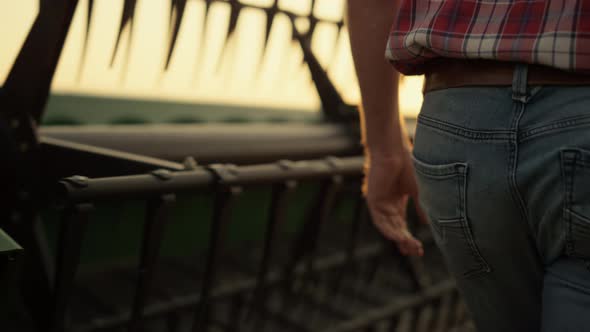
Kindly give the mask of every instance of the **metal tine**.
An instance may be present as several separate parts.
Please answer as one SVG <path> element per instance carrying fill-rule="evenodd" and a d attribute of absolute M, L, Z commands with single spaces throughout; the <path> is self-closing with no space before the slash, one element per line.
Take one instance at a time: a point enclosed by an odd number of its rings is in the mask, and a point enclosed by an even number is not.
<path fill-rule="evenodd" d="M 347 13 L 346 14 L 347 8 L 347 6 L 345 5 L 343 6 L 342 7 L 342 12 L 340 16 L 341 17 L 339 21 L 336 23 L 338 30 L 336 41 L 338 41 L 342 32 L 343 28 L 345 24 L 344 19 L 346 17 Z"/>
<path fill-rule="evenodd" d="M 270 217 L 266 229 L 264 246 L 260 265 L 257 277 L 256 285 L 254 293 L 253 309 L 265 306 L 267 294 L 265 285 L 268 275 L 272 257 L 271 256 L 274 248 L 279 226 L 284 222 L 289 200 L 297 185 L 297 181 L 291 180 L 273 186 Z"/>
<path fill-rule="evenodd" d="M 422 308 L 420 307 L 416 307 L 411 310 L 411 314 L 410 327 L 409 331 L 415 332 L 419 332 L 420 325 L 421 319 Z"/>
<path fill-rule="evenodd" d="M 397 246 L 391 243 L 388 239 L 381 237 L 384 249 L 381 255 L 378 255 L 369 268 L 367 279 L 372 281 L 383 261 L 390 260 L 391 254 L 400 257 L 400 268 L 410 276 L 414 286 L 414 290 L 421 290 L 433 284 L 432 279 L 427 270 L 422 259 L 408 256 L 401 254 Z M 408 211 L 413 211 L 412 205 L 408 205 Z M 413 219 L 412 218 L 409 214 L 409 219 Z"/>
<path fill-rule="evenodd" d="M 339 113 L 341 106 L 345 104 L 341 96 L 332 82 L 311 49 L 310 39 L 297 30 L 294 19 L 291 15 L 291 19 L 293 30 L 293 34 L 298 41 L 303 52 L 305 62 L 308 64 L 312 79 L 314 82 L 320 98 L 324 114 L 330 118 L 339 119 Z"/>
<path fill-rule="evenodd" d="M 310 12 L 307 16 L 309 23 L 309 29 L 304 33 L 299 31 L 296 26 L 296 20 L 300 17 L 291 13 L 287 16 L 291 19 L 293 32 L 292 33 L 292 41 L 298 42 L 300 43 L 301 41 L 299 37 L 300 36 L 311 46 L 311 39 L 315 30 L 318 20 L 313 14 L 315 6 L 315 0 L 312 0 Z M 305 49 L 304 52 L 304 56 L 302 60 L 302 65 L 306 63 L 308 59 L 305 55 Z"/>
<path fill-rule="evenodd" d="M 340 38 L 342 33 L 342 32 L 344 29 L 345 23 L 343 18 L 336 23 L 338 30 L 336 40 L 337 43 Z"/>
<path fill-rule="evenodd" d="M 86 36 L 88 36 L 88 32 L 89 32 L 93 14 L 94 6 L 94 0 L 88 0 L 87 17 Z"/>
<path fill-rule="evenodd" d="M 86 25 L 85 36 L 83 42 L 81 58 L 78 70 L 77 81 L 80 82 L 85 64 L 86 63 L 88 44 L 94 8 L 94 0 L 88 0 L 87 16 Z"/>
<path fill-rule="evenodd" d="M 182 316 L 179 312 L 173 312 L 169 314 L 168 314 L 166 318 L 166 327 L 168 331 L 169 332 L 177 332 L 180 330 L 181 324 L 180 324 Z"/>
<path fill-rule="evenodd" d="M 456 326 L 457 322 L 457 306 L 459 301 L 459 297 L 456 291 L 445 294 L 446 298 L 445 306 L 446 312 L 446 316 L 444 320 L 444 324 L 442 325 L 444 329 L 449 329 Z"/>
<path fill-rule="evenodd" d="M 120 44 L 122 34 L 126 27 L 129 26 L 129 39 L 127 47 L 127 52 L 126 57 L 129 57 L 129 51 L 133 34 L 133 23 L 134 19 L 137 0 L 124 0 L 124 5 L 118 33 L 110 64 L 111 68 L 113 66 Z M 126 70 L 126 64 L 122 70 Z"/>
<path fill-rule="evenodd" d="M 237 27 L 239 16 L 243 6 L 238 0 L 227 0 L 230 6 L 230 14 L 228 30 L 226 36 L 225 42 L 220 53 L 216 67 L 216 72 L 219 73 L 223 63 L 224 54 L 227 51 L 228 45 L 233 39 L 233 36 Z"/>
<path fill-rule="evenodd" d="M 332 54 L 331 59 L 328 63 L 330 64 L 334 64 L 336 59 L 338 55 L 338 47 L 344 26 L 344 21 L 343 19 L 334 24 L 337 26 L 337 32 L 333 47 L 332 46 L 333 51 Z"/>
<path fill-rule="evenodd" d="M 265 38 L 263 46 L 263 51 L 264 49 L 265 51 L 269 41 L 271 29 L 275 18 L 278 13 L 279 9 L 279 8 L 278 4 L 279 0 L 274 0 L 274 1 L 271 7 L 270 7 L 266 10 L 267 18 L 265 34 Z"/>
<path fill-rule="evenodd" d="M 286 12 L 280 12 L 276 15 L 280 14 L 284 15 L 292 22 L 291 29 L 291 44 L 298 41 L 295 35 L 294 17 L 293 14 Z M 289 59 L 286 59 L 289 57 L 287 57 L 282 56 L 278 61 L 276 68 L 283 68 L 289 63 Z M 273 86 L 280 86 L 283 82 L 279 76 L 275 77 L 273 81 L 274 81 Z M 260 69 L 262 69 L 262 66 L 259 66 Z M 263 62 L 263 59 L 261 59 L 261 62 Z"/>
<path fill-rule="evenodd" d="M 265 9 L 266 16 L 265 37 L 263 47 L 262 55 L 259 60 L 259 62 L 257 66 L 258 70 L 257 69 L 258 76 L 262 68 L 262 64 L 265 58 L 267 50 L 271 32 L 274 21 L 279 11 L 278 2 L 280 0 L 274 0 L 274 1 L 271 7 Z"/>
<path fill-rule="evenodd" d="M 436 302 L 436 300 L 434 300 L 417 307 L 416 306 L 416 310 L 420 312 L 419 316 L 420 318 L 417 324 L 417 331 L 433 331 L 436 326 L 437 320 L 435 305 L 432 304 Z M 437 298 L 438 301 L 441 298 Z"/>
<path fill-rule="evenodd" d="M 137 284 L 131 310 L 131 315 L 129 325 L 129 332 L 140 331 L 143 320 L 143 312 L 151 290 L 155 272 L 155 268 L 159 254 L 165 231 L 166 224 L 168 223 L 170 206 L 175 202 L 175 195 L 171 194 L 167 194 L 151 199 L 147 202 L 146 211 L 146 215 L 141 246 L 139 265 L 137 271 Z"/>
<path fill-rule="evenodd" d="M 243 308 L 246 303 L 245 299 L 245 295 L 243 293 L 239 293 L 232 296 L 231 303 L 231 308 L 228 312 L 228 319 L 229 323 L 226 329 L 231 332 L 235 332 L 239 331 L 242 323 L 241 321 L 242 317 L 241 315 L 243 312 Z"/>
<path fill-rule="evenodd" d="M 368 210 L 364 196 L 361 193 L 357 196 L 353 222 L 352 222 L 351 226 L 349 236 L 347 243 L 346 254 L 346 259 L 348 268 L 352 268 L 353 266 L 355 252 L 358 246 L 359 239 L 361 226 L 367 222 L 368 216 Z"/>
<path fill-rule="evenodd" d="M 327 220 L 333 204 L 334 202 L 334 198 L 342 182 L 342 178 L 339 176 L 333 176 L 330 181 L 324 183 L 320 192 L 320 197 L 318 200 L 318 204 L 310 211 L 309 220 L 311 226 L 306 236 L 307 247 L 306 249 L 307 253 L 305 262 L 306 274 L 312 273 L 314 267 L 315 257 L 317 253 L 317 246 L 321 227 Z"/>
<path fill-rule="evenodd" d="M 312 35 L 315 29 L 315 24 L 312 24 L 311 22 L 312 18 L 317 24 L 317 19 L 314 14 L 316 6 L 316 0 L 311 0 L 310 13 L 309 12 L 310 24 L 310 28 L 309 32 L 310 36 Z"/>
<path fill-rule="evenodd" d="M 317 25 L 319 21 L 317 17 L 314 14 L 313 16 L 313 12 L 315 8 L 315 0 L 312 0 L 312 11 L 310 16 L 309 17 L 310 22 L 310 26 L 308 31 L 307 34 L 310 41 L 312 39 L 316 29 Z"/>
<path fill-rule="evenodd" d="M 330 291 L 335 294 L 340 289 L 343 278 L 348 275 L 348 276 L 355 271 L 356 266 L 354 261 L 356 250 L 358 246 L 361 225 L 365 224 L 367 220 L 368 210 L 366 206 L 364 197 L 359 193 L 355 203 L 353 218 L 352 222 L 350 226 L 350 231 L 346 243 L 346 247 L 345 251 L 346 255 L 346 261 L 342 266 L 336 276 L 331 282 Z"/>
<path fill-rule="evenodd" d="M 342 185 L 343 180 L 341 176 L 335 174 L 330 180 L 323 184 L 318 201 L 318 204 L 310 211 L 309 220 L 311 226 L 308 233 L 305 238 L 307 246 L 306 250 L 307 252 L 305 264 L 305 273 L 304 280 L 313 274 L 314 265 L 317 252 L 317 246 L 321 228 L 328 220 L 337 195 Z"/>
<path fill-rule="evenodd" d="M 313 269 L 313 265 L 315 260 L 315 254 L 320 227 L 328 217 L 333 203 L 333 199 L 340 188 L 342 181 L 342 176 L 336 175 L 329 180 L 323 182 L 314 205 L 309 210 L 307 216 L 307 220 L 304 224 L 299 236 L 295 241 L 289 261 L 283 271 L 283 293 L 289 293 L 293 285 L 293 277 L 297 266 L 303 258 L 305 271 L 303 280 L 309 276 Z"/>
<path fill-rule="evenodd" d="M 241 193 L 242 188 L 238 186 L 227 186 L 223 185 L 218 190 L 214 205 L 213 218 L 210 231 L 209 242 L 204 274 L 200 294 L 200 299 L 195 311 L 192 329 L 193 332 L 205 331 L 209 322 L 211 293 L 214 286 L 214 281 L 217 277 L 217 272 L 225 227 L 229 222 L 231 218 L 231 207 L 236 197 Z"/>
<path fill-rule="evenodd" d="M 427 331 L 436 331 L 440 325 L 440 321 L 445 318 L 442 311 L 444 303 L 444 297 L 437 297 L 436 299 L 432 300 L 429 306 L 431 309 L 431 315 L 429 319 L 429 323 L 427 326 Z"/>
<path fill-rule="evenodd" d="M 459 301 L 459 297 L 456 291 L 454 291 L 447 294 L 446 309 L 447 310 L 446 315 L 444 322 L 443 329 L 449 329 L 453 327 L 457 324 L 457 314 L 456 316 L 457 309 L 456 309 Z"/>
<path fill-rule="evenodd" d="M 334 22 L 337 27 L 337 33 L 335 41 L 333 48 L 335 50 L 337 50 L 337 47 L 342 34 L 343 29 L 345 25 L 344 17 L 345 18 L 347 14 L 346 12 L 347 8 L 345 4 L 342 8 L 341 18 L 338 22 Z M 334 54 L 333 58 L 336 56 L 337 52 L 332 53 Z M 329 62 L 333 64 L 334 61 Z"/>
<path fill-rule="evenodd" d="M 214 0 L 203 0 L 205 4 L 204 15 L 201 32 L 201 46 L 198 51 L 197 60 L 194 72 L 194 76 L 193 83 L 197 81 L 199 72 L 201 67 L 207 46 L 207 40 L 206 38 L 208 29 L 207 28 L 209 19 L 210 11 L 211 6 Z"/>
<path fill-rule="evenodd" d="M 235 31 L 237 24 L 240 12 L 242 8 L 242 4 L 237 0 L 229 0 L 229 3 L 231 8 L 229 25 L 227 34 L 226 39 L 230 39 Z"/>
<path fill-rule="evenodd" d="M 118 308 L 113 306 L 99 296 L 94 288 L 90 286 L 91 287 L 77 287 L 76 289 L 77 295 L 83 298 L 85 303 L 89 303 L 92 307 L 94 311 L 98 315 L 115 315 L 119 314 Z M 92 325 L 95 325 L 93 321 Z"/>
<path fill-rule="evenodd" d="M 436 318 L 435 326 L 432 326 L 431 330 L 435 330 L 439 331 L 441 330 L 446 330 L 450 320 L 451 312 L 450 308 L 452 304 L 452 293 L 448 293 L 444 295 L 440 298 L 439 305 L 435 307 L 436 312 L 435 313 Z"/>
<path fill-rule="evenodd" d="M 77 4 L 79 0 L 40 0 L 38 14 L 4 82 L 3 88 L 4 92 L 0 99 L 0 103 L 11 106 L 3 106 L 2 112 L 8 114 L 9 109 L 13 111 L 21 124 L 16 132 L 21 136 L 30 138 L 27 143 L 32 145 L 37 144 L 37 140 L 33 138 L 36 132 L 35 123 L 40 123 L 54 75 Z M 43 54 L 43 61 L 39 61 L 39 54 Z M 29 121 L 30 117 L 36 121 Z"/>
<path fill-rule="evenodd" d="M 307 16 L 307 18 L 309 22 L 309 29 L 305 32 L 307 33 L 302 34 L 307 40 L 310 44 L 311 46 L 311 41 L 319 20 L 317 18 L 314 14 L 316 2 L 316 0 L 311 0 L 310 11 L 310 12 Z M 305 64 L 307 61 L 306 57 L 304 56 L 302 60 L 302 64 Z"/>
<path fill-rule="evenodd" d="M 58 245 L 56 261 L 56 272 L 54 286 L 54 299 L 53 316 L 49 331 L 61 332 L 66 330 L 66 325 L 67 308 L 70 296 L 72 291 L 76 273 L 78 268 L 84 235 L 88 221 L 88 216 L 89 212 L 92 208 L 92 204 L 80 204 L 74 206 L 68 207 L 61 222 L 58 240 Z"/>
<path fill-rule="evenodd" d="M 170 23 L 170 39 L 168 51 L 166 60 L 165 65 L 165 70 L 168 70 L 171 60 L 177 41 L 179 31 L 185 12 L 187 0 L 171 0 Z"/>
<path fill-rule="evenodd" d="M 388 332 L 394 332 L 398 331 L 397 327 L 398 327 L 400 319 L 400 314 L 396 314 L 390 318 L 388 323 L 389 327 L 388 328 Z"/>
<path fill-rule="evenodd" d="M 320 216 L 315 224 L 314 233 L 311 238 L 312 239 L 308 258 L 307 267 L 308 271 L 312 270 L 317 252 L 317 243 L 321 226 L 325 224 L 330 217 L 330 214 L 336 202 L 337 197 L 341 190 L 343 185 L 343 177 L 340 175 L 333 175 L 328 182 L 324 183 L 321 193 L 322 195 L 318 203 L 317 210 L 312 212 L 311 219 L 314 219 L 314 216 Z M 339 167 L 339 160 L 335 157 L 326 157 L 326 163 L 336 171 Z"/>
<path fill-rule="evenodd" d="M 393 245 L 389 240 L 384 237 L 380 236 L 380 239 L 383 245 L 381 252 L 369 261 L 366 266 L 363 270 L 364 282 L 372 282 L 375 278 L 383 262 L 389 260 L 391 256 L 401 256 L 401 265 L 403 270 L 411 272 L 411 266 L 406 257 L 402 255 L 398 248 Z"/>
<path fill-rule="evenodd" d="M 422 258 L 414 257 L 407 257 L 411 264 L 415 277 L 419 284 L 421 289 L 425 289 L 433 285 L 434 282 Z"/>
<path fill-rule="evenodd" d="M 451 317 L 448 327 L 455 327 L 462 323 L 465 319 L 465 311 L 464 304 L 458 292 L 452 292 L 451 306 L 450 304 L 451 310 Z"/>

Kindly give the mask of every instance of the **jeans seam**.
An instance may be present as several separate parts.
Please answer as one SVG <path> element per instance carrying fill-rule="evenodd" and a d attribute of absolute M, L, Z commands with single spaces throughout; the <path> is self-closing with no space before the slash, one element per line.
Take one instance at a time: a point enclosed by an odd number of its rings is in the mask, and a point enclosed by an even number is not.
<path fill-rule="evenodd" d="M 590 223 L 590 218 L 587 217 L 571 209 L 571 207 L 568 207 L 566 210 L 567 213 L 571 215 L 577 217 L 575 218 L 580 219 L 583 221 L 587 223 Z"/>
<path fill-rule="evenodd" d="M 522 142 L 535 137 L 555 131 L 563 130 L 564 129 L 577 128 L 577 127 L 590 124 L 590 115 L 584 115 L 558 121 L 537 127 L 528 129 L 523 131 L 519 136 L 519 141 Z"/>
<path fill-rule="evenodd" d="M 561 158 L 562 175 L 564 183 L 564 189 L 565 191 L 563 207 L 563 217 L 566 224 L 566 255 L 571 256 L 575 255 L 575 250 L 573 238 L 571 204 L 573 200 L 573 177 L 575 173 L 575 168 L 579 157 L 579 153 L 569 150 L 571 151 L 562 151 Z"/>
<path fill-rule="evenodd" d="M 514 114 L 510 129 L 512 133 L 511 138 L 508 143 L 509 149 L 508 182 L 512 198 L 518 206 L 521 214 L 527 225 L 531 234 L 534 234 L 532 225 L 529 219 L 524 199 L 518 187 L 517 175 L 519 146 L 519 129 L 520 121 L 523 116 L 525 109 L 530 97 L 526 92 L 527 80 L 527 67 L 517 67 L 514 73 L 513 88 L 513 104 Z"/>
<path fill-rule="evenodd" d="M 526 206 L 518 187 L 516 176 L 518 165 L 518 147 L 519 143 L 518 138 L 518 126 L 525 109 L 525 103 L 515 102 L 514 106 L 517 110 L 511 125 L 513 132 L 512 138 L 509 142 L 509 152 L 508 179 L 510 190 L 514 199 L 515 199 L 523 216 L 529 225 L 528 214 L 526 211 Z"/>
<path fill-rule="evenodd" d="M 570 161 L 566 157 L 566 152 L 561 150 L 560 157 L 560 165 L 561 177 L 563 188 L 562 218 L 565 224 L 566 229 L 565 236 L 565 249 L 567 255 L 570 251 L 570 246 L 569 215 L 567 211 L 568 209 L 570 199 L 569 180 L 569 167 L 565 164 Z"/>
<path fill-rule="evenodd" d="M 463 138 L 476 141 L 505 141 L 510 138 L 511 132 L 507 131 L 479 131 L 458 126 L 436 119 L 428 117 L 420 114 L 418 118 L 418 123 L 425 126 L 442 131 L 442 132 L 454 135 Z"/>
<path fill-rule="evenodd" d="M 429 169 L 425 162 L 422 161 L 413 154 L 412 155 L 412 160 L 414 164 L 414 170 L 418 173 L 422 174 L 428 177 L 434 177 L 444 179 L 444 178 L 453 177 L 462 174 L 467 170 L 468 166 L 466 163 L 456 162 L 451 163 L 444 165 L 440 165 L 434 169 L 431 168 Z"/>
<path fill-rule="evenodd" d="M 466 173 L 462 174 L 462 181 L 463 179 L 461 194 L 461 203 L 462 207 L 461 212 L 463 215 L 461 219 L 461 223 L 465 238 L 469 247 L 470 247 L 471 254 L 476 261 L 480 264 L 480 267 L 464 273 L 464 277 L 469 278 L 474 277 L 482 273 L 487 273 L 491 272 L 491 267 L 483 257 L 479 248 L 475 242 L 474 236 L 469 224 L 469 221 L 467 215 L 467 183 L 468 169 L 466 169 Z"/>

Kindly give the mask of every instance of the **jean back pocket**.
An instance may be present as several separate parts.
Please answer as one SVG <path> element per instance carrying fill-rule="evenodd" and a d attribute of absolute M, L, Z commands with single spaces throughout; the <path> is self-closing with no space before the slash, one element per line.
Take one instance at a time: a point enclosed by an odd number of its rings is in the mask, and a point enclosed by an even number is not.
<path fill-rule="evenodd" d="M 452 272 L 458 277 L 470 278 L 492 270 L 483 257 L 477 245 L 468 219 L 466 215 L 466 192 L 468 168 L 467 163 L 454 163 L 439 165 L 430 164 L 413 157 L 419 189 L 419 195 L 421 204 L 429 218 L 433 231 L 435 239 L 445 256 Z"/>
<path fill-rule="evenodd" d="M 562 175 L 565 191 L 564 196 L 563 215 L 565 220 L 566 234 L 566 255 L 573 257 L 590 259 L 590 151 L 575 148 L 561 150 L 561 155 Z"/>

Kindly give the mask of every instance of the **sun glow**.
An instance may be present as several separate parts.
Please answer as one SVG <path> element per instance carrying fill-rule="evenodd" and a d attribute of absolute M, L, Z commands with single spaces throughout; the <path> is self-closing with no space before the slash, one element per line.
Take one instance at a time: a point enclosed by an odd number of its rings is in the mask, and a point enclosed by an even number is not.
<path fill-rule="evenodd" d="M 85 63 L 81 64 L 88 0 L 80 0 L 58 67 L 52 87 L 55 92 L 130 97 L 148 99 L 166 99 L 202 103 L 217 103 L 251 105 L 297 109 L 318 110 L 320 103 L 307 68 L 302 61 L 303 55 L 297 44 L 292 41 L 290 23 L 285 15 L 277 17 L 273 24 L 267 48 L 263 50 L 265 27 L 264 12 L 253 9 L 244 9 L 240 15 L 235 36 L 224 46 L 229 19 L 229 4 L 216 2 L 212 7 L 203 40 L 202 34 L 205 6 L 202 0 L 189 0 L 169 70 L 163 71 L 168 39 L 168 20 L 170 1 L 138 0 L 128 67 L 124 71 L 125 53 L 129 41 L 129 33 L 124 33 L 121 45 L 113 66 L 109 64 L 115 41 L 124 0 L 95 0 L 95 11 L 88 41 L 88 53 Z M 347 102 L 357 104 L 360 97 L 352 63 L 346 28 L 339 36 L 336 27 L 330 24 L 319 24 L 313 37 L 312 48 Z M 22 44 L 38 10 L 38 0 L 20 0 L 0 3 L 0 41 L 4 48 L 0 55 L 0 82 L 3 82 Z M 305 15 L 311 10 L 320 18 L 339 19 L 343 16 L 345 0 L 318 0 L 313 10 L 309 0 L 280 0 L 279 7 Z M 416 114 L 422 102 L 420 90 L 421 78 L 405 78 L 400 90 L 400 107 L 406 115 Z M 273 0 L 241 0 L 245 3 L 271 5 Z"/>

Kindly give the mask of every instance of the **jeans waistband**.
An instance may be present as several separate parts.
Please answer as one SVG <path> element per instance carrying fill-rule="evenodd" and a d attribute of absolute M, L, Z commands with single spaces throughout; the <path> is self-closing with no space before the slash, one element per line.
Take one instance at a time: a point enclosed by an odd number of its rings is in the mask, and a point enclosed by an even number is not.
<path fill-rule="evenodd" d="M 590 85 L 590 75 L 584 75 L 579 73 L 569 72 L 550 67 L 533 64 L 527 64 L 486 60 L 452 59 L 441 58 L 433 61 L 428 66 L 425 76 L 425 80 L 423 90 L 424 93 L 436 90 L 459 87 L 470 86 L 512 86 L 515 82 L 515 71 L 523 71 L 526 66 L 527 74 L 521 77 L 520 81 L 526 82 L 530 85 Z"/>

